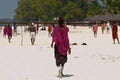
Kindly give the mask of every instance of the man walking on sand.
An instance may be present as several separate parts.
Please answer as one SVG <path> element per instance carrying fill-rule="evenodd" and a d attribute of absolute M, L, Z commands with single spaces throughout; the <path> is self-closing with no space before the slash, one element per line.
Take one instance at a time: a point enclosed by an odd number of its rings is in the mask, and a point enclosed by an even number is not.
<path fill-rule="evenodd" d="M 64 24 L 64 21 L 62 17 L 59 17 L 58 21 L 58 25 L 55 26 L 52 33 L 52 40 L 51 47 L 53 47 L 53 43 L 55 43 L 54 47 L 54 51 L 56 62 L 56 66 L 61 68 L 59 69 L 58 73 L 58 77 L 61 78 L 63 77 L 63 72 L 64 66 L 67 61 L 67 53 L 71 54 L 69 53 L 71 53 L 71 49 L 69 45 L 68 31 L 69 31 L 68 27 Z"/>
<path fill-rule="evenodd" d="M 94 23 L 93 28 L 94 37 L 97 37 L 97 33 L 98 27 L 98 23 Z"/>
<path fill-rule="evenodd" d="M 34 45 L 36 34 L 36 29 L 34 25 L 34 23 L 32 23 L 32 24 L 29 28 L 28 30 L 30 31 L 31 40 L 31 44 Z"/>
<path fill-rule="evenodd" d="M 112 34 L 113 44 L 115 44 L 115 40 L 116 38 L 119 44 L 120 42 L 119 43 L 118 33 L 118 27 L 116 23 L 116 21 L 114 21 L 112 25 Z"/>

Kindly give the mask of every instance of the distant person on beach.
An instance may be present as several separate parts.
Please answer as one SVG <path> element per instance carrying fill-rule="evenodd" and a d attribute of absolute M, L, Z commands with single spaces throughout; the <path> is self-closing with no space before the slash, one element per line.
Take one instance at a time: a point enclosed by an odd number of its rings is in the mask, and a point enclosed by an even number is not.
<path fill-rule="evenodd" d="M 116 23 L 116 21 L 114 21 L 112 25 L 112 34 L 113 44 L 115 44 L 115 40 L 116 38 L 119 44 L 120 42 L 119 43 L 118 33 L 118 27 Z"/>
<path fill-rule="evenodd" d="M 93 29 L 94 37 L 98 37 L 97 36 L 98 24 L 96 21 L 93 26 Z"/>
<path fill-rule="evenodd" d="M 34 45 L 36 34 L 36 29 L 34 25 L 34 23 L 32 23 L 32 24 L 28 29 L 30 32 L 31 40 L 31 44 Z"/>
<path fill-rule="evenodd" d="M 105 29 L 106 25 L 105 21 L 102 21 L 101 26 L 102 34 L 104 34 Z"/>
<path fill-rule="evenodd" d="M 63 77 L 63 71 L 64 65 L 67 61 L 67 53 L 69 53 L 70 55 L 71 51 L 69 44 L 69 40 L 68 33 L 69 29 L 68 28 L 64 23 L 64 21 L 62 17 L 59 17 L 58 22 L 58 24 L 54 26 L 54 28 L 52 34 L 52 40 L 51 47 L 53 47 L 53 43 L 55 43 L 54 47 L 54 51 L 55 55 L 54 54 L 56 61 L 56 66 L 59 67 L 60 67 L 58 74 L 58 77 L 61 78 Z"/>
<path fill-rule="evenodd" d="M 14 36 L 17 36 L 17 27 L 16 23 L 13 24 Z"/>
<path fill-rule="evenodd" d="M 12 28 L 10 24 L 8 24 L 7 31 L 8 38 L 9 44 L 11 42 L 12 34 Z"/>
<path fill-rule="evenodd" d="M 3 35 L 6 39 L 7 31 L 8 26 L 6 24 L 3 29 Z"/>
<path fill-rule="evenodd" d="M 108 20 L 106 24 L 107 28 L 107 33 L 109 33 L 111 26 L 109 21 Z"/>
<path fill-rule="evenodd" d="M 2 27 L 0 24 L 0 32 L 1 34 Z"/>
<path fill-rule="evenodd" d="M 51 35 L 52 30 L 53 32 L 53 28 L 52 24 L 49 23 L 48 26 L 48 35 L 50 38 Z"/>
<path fill-rule="evenodd" d="M 38 33 L 39 29 L 39 23 L 37 23 L 36 26 L 36 33 Z"/>

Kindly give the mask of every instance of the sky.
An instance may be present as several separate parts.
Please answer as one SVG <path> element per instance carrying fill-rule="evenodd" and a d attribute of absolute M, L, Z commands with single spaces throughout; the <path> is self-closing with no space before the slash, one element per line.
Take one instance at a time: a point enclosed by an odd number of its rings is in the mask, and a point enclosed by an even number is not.
<path fill-rule="evenodd" d="M 15 10 L 17 7 L 17 0 L 0 0 L 0 18 L 13 18 L 13 17 L 15 14 Z"/>
<path fill-rule="evenodd" d="M 15 14 L 15 10 L 17 7 L 17 1 L 19 0 L 0 0 L 0 18 L 13 18 L 13 17 Z M 97 0 L 99 1 L 101 0 Z"/>

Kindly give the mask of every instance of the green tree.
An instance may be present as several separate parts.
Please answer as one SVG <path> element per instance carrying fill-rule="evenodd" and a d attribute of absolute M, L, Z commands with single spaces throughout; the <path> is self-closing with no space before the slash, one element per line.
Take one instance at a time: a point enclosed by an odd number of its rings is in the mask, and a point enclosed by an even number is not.
<path fill-rule="evenodd" d="M 102 14 L 103 12 L 101 7 L 96 0 L 94 0 L 90 2 L 87 9 L 88 9 L 86 15 L 87 16 L 91 16 L 99 14 Z"/>
<path fill-rule="evenodd" d="M 28 20 L 34 16 L 31 15 L 33 15 L 32 11 L 34 10 L 31 5 L 32 5 L 32 2 L 28 0 L 20 0 L 18 3 L 18 8 L 16 10 L 16 16 L 15 16 L 17 20 L 21 20 L 19 21 L 24 20 Z M 29 15 L 28 13 L 29 11 Z"/>
<path fill-rule="evenodd" d="M 62 13 L 65 18 L 66 19 L 70 19 L 79 18 L 83 18 L 83 12 L 81 8 L 79 8 L 79 6 L 75 3 L 71 1 L 70 1 L 62 8 L 62 12 L 64 13 Z"/>
<path fill-rule="evenodd" d="M 116 14 L 120 13 L 120 0 L 101 0 L 101 1 L 105 7 L 106 9 L 106 13 L 109 13 Z"/>
<path fill-rule="evenodd" d="M 19 0 L 17 9 L 16 10 L 16 14 L 15 19 L 19 21 L 25 21 L 38 20 L 40 19 L 46 21 L 50 21 L 52 20 L 56 17 L 63 16 L 66 20 L 71 19 L 75 19 L 77 18 L 82 19 L 86 17 L 98 14 L 105 14 L 106 12 L 115 13 L 120 13 L 120 0 L 101 0 L 101 4 L 96 0 Z"/>

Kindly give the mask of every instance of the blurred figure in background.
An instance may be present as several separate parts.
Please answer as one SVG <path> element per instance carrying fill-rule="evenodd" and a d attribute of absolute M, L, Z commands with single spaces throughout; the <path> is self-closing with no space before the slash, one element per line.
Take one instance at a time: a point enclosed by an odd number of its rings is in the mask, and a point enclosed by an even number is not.
<path fill-rule="evenodd" d="M 12 28 L 10 24 L 8 24 L 7 30 L 8 40 L 9 44 L 11 42 L 12 34 Z"/>
<path fill-rule="evenodd" d="M 14 36 L 17 36 L 17 27 L 16 23 L 13 24 Z"/>
<path fill-rule="evenodd" d="M 111 26 L 109 21 L 108 20 L 106 24 L 107 28 L 107 33 L 109 33 Z"/>
<path fill-rule="evenodd" d="M 3 29 L 3 35 L 6 39 L 7 31 L 8 26 L 6 24 Z"/>
<path fill-rule="evenodd" d="M 118 33 L 118 27 L 116 23 L 116 21 L 114 21 L 112 25 L 112 34 L 113 44 L 115 44 L 115 40 L 116 38 L 119 44 L 120 42 L 119 43 Z"/>
<path fill-rule="evenodd" d="M 106 25 L 105 21 L 102 21 L 101 30 L 102 30 L 102 34 L 104 34 L 104 32 Z"/>
<path fill-rule="evenodd" d="M 0 32 L 1 34 L 2 27 L 0 24 Z"/>
<path fill-rule="evenodd" d="M 36 34 L 36 29 L 34 25 L 34 23 L 32 23 L 32 24 L 28 29 L 30 32 L 31 40 L 31 44 L 34 45 Z"/>
<path fill-rule="evenodd" d="M 96 21 L 93 26 L 93 29 L 94 37 L 98 37 L 97 36 L 98 24 Z"/>
<path fill-rule="evenodd" d="M 36 33 L 38 33 L 39 29 L 39 23 L 37 23 L 36 26 Z"/>
<path fill-rule="evenodd" d="M 53 32 L 53 27 L 49 22 L 48 27 L 48 35 L 50 38 L 51 35 L 52 30 Z"/>

